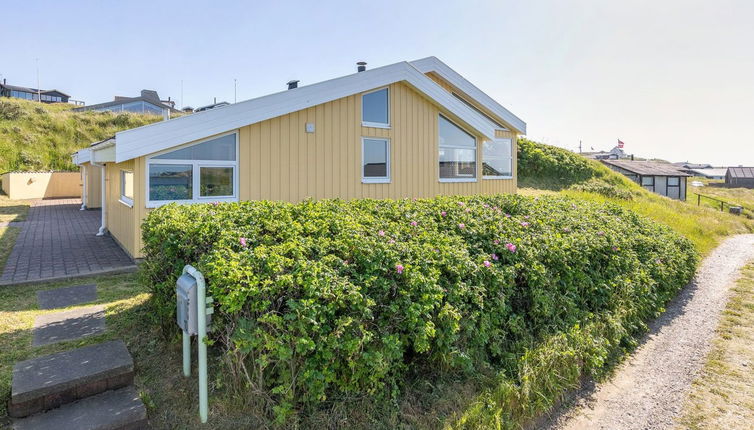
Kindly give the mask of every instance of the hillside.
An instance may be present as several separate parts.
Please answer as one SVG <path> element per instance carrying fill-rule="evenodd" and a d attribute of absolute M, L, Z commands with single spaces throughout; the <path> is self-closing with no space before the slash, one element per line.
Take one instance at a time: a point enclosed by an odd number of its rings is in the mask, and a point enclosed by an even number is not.
<path fill-rule="evenodd" d="M 699 251 L 705 254 L 717 245 L 723 237 L 733 234 L 754 232 L 754 223 L 744 217 L 734 216 L 706 206 L 698 207 L 695 200 L 689 199 L 688 203 L 670 199 L 647 191 L 625 177 L 609 169 L 599 162 L 585 158 L 564 149 L 531 141 L 526 139 L 519 139 L 518 159 L 519 184 L 522 194 L 558 193 L 586 200 L 601 202 L 613 202 L 667 225 L 692 240 Z"/>
<path fill-rule="evenodd" d="M 160 116 L 127 113 L 95 112 L 72 112 L 73 104 L 45 104 L 19 99 L 3 98 L 0 103 L 0 172 L 19 170 L 74 170 L 70 155 L 74 152 L 96 141 L 112 136 L 115 132 L 148 124 L 162 120 Z"/>

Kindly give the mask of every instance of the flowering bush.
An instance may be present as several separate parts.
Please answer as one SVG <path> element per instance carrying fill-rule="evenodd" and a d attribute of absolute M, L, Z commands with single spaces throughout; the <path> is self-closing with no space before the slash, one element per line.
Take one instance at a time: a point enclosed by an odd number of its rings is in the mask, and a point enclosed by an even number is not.
<path fill-rule="evenodd" d="M 404 377 L 419 370 L 468 372 L 492 368 L 515 379 L 522 355 L 542 341 L 608 320 L 611 339 L 593 339 L 581 358 L 586 369 L 600 367 L 616 351 L 631 347 L 645 325 L 692 276 L 697 257 L 690 242 L 666 228 L 619 207 L 551 197 L 537 199 L 511 195 L 402 200 L 308 201 L 297 204 L 261 201 L 207 205 L 166 205 L 150 213 L 143 226 L 145 260 L 141 274 L 152 289 L 156 316 L 174 331 L 174 284 L 184 264 L 193 264 L 204 273 L 216 305 L 211 338 L 226 355 L 229 371 L 249 390 L 266 393 L 281 420 L 301 406 L 348 393 L 375 395 L 397 392 Z"/>

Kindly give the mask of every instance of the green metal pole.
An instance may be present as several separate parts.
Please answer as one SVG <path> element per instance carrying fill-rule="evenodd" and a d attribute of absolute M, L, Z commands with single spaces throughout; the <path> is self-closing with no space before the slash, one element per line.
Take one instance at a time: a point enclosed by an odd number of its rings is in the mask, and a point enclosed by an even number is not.
<path fill-rule="evenodd" d="M 207 373 L 206 317 L 207 313 L 207 308 L 206 287 L 205 280 L 202 274 L 192 266 L 188 265 L 184 268 L 184 273 L 188 272 L 192 276 L 197 280 L 197 300 L 198 348 L 199 397 L 199 411 L 201 422 L 206 424 L 208 417 L 208 396 Z"/>
<path fill-rule="evenodd" d="M 183 373 L 185 377 L 190 377 L 190 366 L 191 360 L 190 356 L 191 352 L 190 343 L 190 336 L 187 331 L 183 331 Z"/>

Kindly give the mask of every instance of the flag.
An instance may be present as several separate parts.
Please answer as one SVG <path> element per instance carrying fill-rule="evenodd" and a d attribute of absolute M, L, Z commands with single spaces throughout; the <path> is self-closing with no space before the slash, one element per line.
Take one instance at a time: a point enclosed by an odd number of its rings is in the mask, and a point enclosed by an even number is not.
<path fill-rule="evenodd" d="M 618 141 L 618 148 L 622 149 L 624 146 L 624 142 L 622 142 L 619 138 Z"/>

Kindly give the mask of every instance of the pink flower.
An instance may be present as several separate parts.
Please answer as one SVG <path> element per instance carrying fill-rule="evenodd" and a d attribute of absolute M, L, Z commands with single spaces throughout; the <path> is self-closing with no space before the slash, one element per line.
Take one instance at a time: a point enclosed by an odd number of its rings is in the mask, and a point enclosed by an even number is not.
<path fill-rule="evenodd" d="M 401 264 L 396 264 L 395 268 L 397 273 L 400 274 L 402 274 L 404 269 L 404 266 Z"/>
<path fill-rule="evenodd" d="M 464 229 L 465 228 L 465 224 L 463 223 L 459 223 L 458 226 L 460 229 Z"/>
<path fill-rule="evenodd" d="M 218 206 L 219 204 L 219 202 L 214 202 L 212 203 L 214 206 Z"/>
<path fill-rule="evenodd" d="M 394 239 L 390 239 L 388 243 L 391 244 L 395 244 L 396 241 Z"/>
<path fill-rule="evenodd" d="M 446 211 L 442 211 L 441 214 L 442 217 L 445 217 L 447 215 Z"/>
<path fill-rule="evenodd" d="M 618 247 L 617 246 L 613 246 L 612 249 L 614 252 L 618 251 Z"/>
<path fill-rule="evenodd" d="M 463 202 L 458 202 L 459 207 L 460 206 L 464 206 L 466 204 Z"/>
<path fill-rule="evenodd" d="M 247 238 L 243 237 L 241 237 L 239 238 L 239 242 L 243 247 L 247 247 Z"/>
<path fill-rule="evenodd" d="M 492 208 L 497 211 L 501 210 L 498 208 L 500 207 L 495 206 Z"/>
<path fill-rule="evenodd" d="M 511 253 L 515 253 L 517 249 L 516 245 L 515 245 L 511 243 L 506 243 L 505 246 Z"/>
<path fill-rule="evenodd" d="M 506 213 L 503 215 L 507 218 L 511 218 L 511 215 L 507 213 Z"/>
<path fill-rule="evenodd" d="M 527 215 L 522 218 L 526 219 L 529 219 L 529 216 Z"/>
<path fill-rule="evenodd" d="M 523 227 L 527 227 L 531 224 L 527 222 L 522 222 L 519 224 Z"/>
<path fill-rule="evenodd" d="M 466 208 L 465 211 L 466 212 L 468 213 L 472 211 L 471 210 L 470 208 Z"/>
<path fill-rule="evenodd" d="M 349 264 L 349 260 L 343 260 L 343 265 L 347 265 Z"/>
<path fill-rule="evenodd" d="M 491 207 L 487 204 L 483 204 L 484 209 L 485 208 L 488 208 Z"/>
<path fill-rule="evenodd" d="M 411 226 L 415 227 L 419 224 L 415 221 L 413 221 L 409 224 L 411 224 Z"/>
<path fill-rule="evenodd" d="M 385 236 L 385 232 L 383 230 L 379 230 L 378 233 L 379 236 Z"/>
<path fill-rule="evenodd" d="M 606 234 L 602 231 L 600 231 L 596 233 L 598 234 L 596 235 L 600 236 L 604 236 Z"/>
<path fill-rule="evenodd" d="M 563 232 L 570 232 L 570 228 L 566 227 L 563 229 Z"/>
<path fill-rule="evenodd" d="M 491 253 L 491 258 L 496 261 L 500 259 L 499 258 L 497 254 L 493 253 L 492 255 Z"/>
<path fill-rule="evenodd" d="M 493 239 L 493 243 L 496 245 L 499 245 L 500 244 L 500 240 L 499 239 L 495 239 L 494 241 Z"/>
<path fill-rule="evenodd" d="M 489 268 L 491 265 L 490 261 L 485 260 L 483 263 L 485 267 Z"/>
<path fill-rule="evenodd" d="M 414 196 L 413 201 L 417 201 L 417 198 L 415 197 Z"/>

